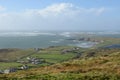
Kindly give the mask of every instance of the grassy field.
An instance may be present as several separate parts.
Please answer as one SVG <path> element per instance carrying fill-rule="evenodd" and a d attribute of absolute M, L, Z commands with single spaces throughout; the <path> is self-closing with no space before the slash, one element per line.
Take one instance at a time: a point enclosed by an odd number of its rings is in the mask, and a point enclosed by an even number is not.
<path fill-rule="evenodd" d="M 53 65 L 49 66 L 42 67 L 30 69 L 25 71 L 19 71 L 14 73 L 8 74 L 4 74 L 0 75 L 0 78 L 3 79 L 10 80 L 8 79 L 19 80 L 120 80 L 120 49 L 110 49 L 112 50 L 104 49 L 99 49 L 101 50 L 97 50 L 93 51 L 96 53 L 92 56 L 90 57 L 85 57 L 77 59 L 66 61 L 61 63 L 57 63 Z M 106 54 L 102 55 L 93 56 L 95 55 L 103 52 Z M 88 54 L 90 53 L 85 53 Z"/>
<path fill-rule="evenodd" d="M 67 54 L 53 53 L 49 54 L 51 53 L 45 53 L 47 54 L 43 53 L 40 53 L 42 54 L 36 54 L 31 56 L 41 58 L 46 59 L 44 60 L 51 63 L 55 63 L 65 61 L 71 59 L 76 55 L 72 53 Z"/>
<path fill-rule="evenodd" d="M 31 57 L 35 57 L 45 59 L 46 62 L 51 63 L 56 63 L 68 60 L 73 58 L 78 54 L 76 53 L 69 52 L 65 54 L 62 54 L 62 50 L 65 49 L 71 49 L 74 47 L 56 47 L 54 48 L 48 48 L 44 50 L 42 50 L 32 55 L 31 56 Z"/>
<path fill-rule="evenodd" d="M 22 65 L 19 63 L 14 62 L 10 62 L 4 63 L 6 62 L 0 62 L 0 70 L 2 70 L 7 69 L 11 67 L 15 67 L 16 68 L 17 67 Z"/>
<path fill-rule="evenodd" d="M 73 52 L 64 53 L 66 54 L 61 54 L 62 50 L 65 49 L 71 49 L 74 47 L 67 47 L 63 46 L 61 47 L 51 47 L 43 49 L 39 51 L 36 51 L 33 49 L 22 50 L 18 49 L 10 49 L 8 50 L 7 48 L 7 52 L 3 51 L 0 55 L 2 61 L 0 62 L 1 66 L 0 64 L 0 69 L 5 69 L 13 67 L 18 68 L 18 67 L 23 65 L 23 63 L 19 63 L 16 61 L 27 61 L 27 57 L 31 57 L 43 59 L 46 61 L 42 63 L 37 65 L 32 64 L 28 63 L 26 64 L 30 67 L 33 67 L 44 66 L 56 63 L 58 63 L 69 60 L 73 58 L 78 54 Z M 82 50 L 81 48 L 80 50 Z"/>
<path fill-rule="evenodd" d="M 28 49 L 24 50 L 18 49 L 1 49 L 0 52 L 0 61 L 7 62 L 12 62 L 22 58 L 26 56 L 28 56 L 35 52 L 33 49 Z"/>

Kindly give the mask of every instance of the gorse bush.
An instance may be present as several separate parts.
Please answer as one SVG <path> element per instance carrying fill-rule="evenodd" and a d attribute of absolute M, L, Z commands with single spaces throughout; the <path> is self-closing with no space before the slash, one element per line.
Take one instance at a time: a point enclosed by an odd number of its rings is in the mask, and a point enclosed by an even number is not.
<path fill-rule="evenodd" d="M 112 74 L 114 75 L 104 73 L 100 74 L 102 73 L 98 74 L 100 73 L 96 74 L 83 74 L 85 75 L 81 74 L 67 73 L 63 73 L 65 74 L 46 74 L 36 75 L 32 75 L 21 78 L 13 78 L 1 77 L 0 80 L 3 80 L 1 79 L 6 80 L 120 80 L 120 76 L 118 75 L 116 75 Z"/>

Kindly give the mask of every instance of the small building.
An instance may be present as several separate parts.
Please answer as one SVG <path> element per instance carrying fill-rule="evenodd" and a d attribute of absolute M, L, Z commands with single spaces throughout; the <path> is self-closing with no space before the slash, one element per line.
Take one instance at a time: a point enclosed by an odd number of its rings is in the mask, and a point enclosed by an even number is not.
<path fill-rule="evenodd" d="M 38 58 L 32 57 L 27 57 L 28 62 L 32 64 L 39 64 L 45 61 L 46 60 Z"/>
<path fill-rule="evenodd" d="M 3 70 L 0 70 L 0 74 L 3 74 Z"/>
<path fill-rule="evenodd" d="M 35 51 L 39 51 L 43 49 L 40 48 L 34 48 Z"/>
<path fill-rule="evenodd" d="M 20 67 L 20 69 L 25 70 L 29 68 L 28 65 L 22 65 L 24 66 Z"/>
<path fill-rule="evenodd" d="M 4 70 L 3 74 L 4 73 L 7 74 L 12 72 L 16 72 L 17 69 L 15 68 L 11 68 Z"/>

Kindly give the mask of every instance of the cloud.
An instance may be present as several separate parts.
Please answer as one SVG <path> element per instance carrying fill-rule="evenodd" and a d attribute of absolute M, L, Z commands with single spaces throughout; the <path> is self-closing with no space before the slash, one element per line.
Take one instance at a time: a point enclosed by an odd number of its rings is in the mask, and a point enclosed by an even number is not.
<path fill-rule="evenodd" d="M 69 3 L 63 3 L 59 4 L 56 4 L 49 6 L 44 9 L 38 11 L 38 14 L 43 15 L 56 15 L 61 14 L 65 12 L 71 8 L 73 7 L 73 5 Z"/>
<path fill-rule="evenodd" d="M 66 13 L 72 9 L 73 8 L 73 4 L 69 3 L 62 3 L 58 4 L 54 4 L 46 7 L 47 8 L 39 9 L 28 9 L 24 12 L 27 14 L 32 15 L 47 16 L 55 16 Z"/>
<path fill-rule="evenodd" d="M 7 9 L 5 7 L 1 6 L 0 7 L 0 11 L 5 11 Z"/>
<path fill-rule="evenodd" d="M 98 15 L 102 14 L 105 10 L 105 8 L 104 7 L 100 8 L 90 8 L 86 9 L 88 8 L 83 8 L 76 6 L 71 3 L 58 3 L 60 4 L 55 4 L 45 7 L 47 8 L 39 9 L 27 9 L 25 12 L 30 15 L 30 14 L 33 15 L 48 16 L 57 16 L 62 14 L 63 15 L 69 15 L 67 14 L 72 15 L 75 14 L 73 15 L 80 14 L 94 14 Z"/>
<path fill-rule="evenodd" d="M 96 12 L 97 15 L 100 15 L 106 11 L 107 10 L 103 7 L 101 8 L 99 8 Z"/>
<path fill-rule="evenodd" d="M 58 4 L 53 4 L 46 7 L 42 9 L 27 9 L 21 12 L 18 12 L 0 13 L 0 29 L 4 29 L 13 30 L 17 29 L 20 30 L 24 29 L 31 30 L 35 29 L 44 30 L 62 30 L 66 29 L 65 30 L 69 29 L 71 30 L 76 28 L 77 29 L 79 27 L 83 28 L 86 24 L 88 22 L 89 24 L 89 17 L 94 16 L 93 19 L 96 15 L 99 16 L 105 12 L 106 10 L 107 9 L 103 7 L 97 8 L 86 8 L 74 5 L 75 4 L 69 3 L 58 3 L 60 4 L 56 3 Z M 4 10 L 6 9 L 1 7 L 0 10 Z M 89 25 L 88 23 L 87 27 Z"/>

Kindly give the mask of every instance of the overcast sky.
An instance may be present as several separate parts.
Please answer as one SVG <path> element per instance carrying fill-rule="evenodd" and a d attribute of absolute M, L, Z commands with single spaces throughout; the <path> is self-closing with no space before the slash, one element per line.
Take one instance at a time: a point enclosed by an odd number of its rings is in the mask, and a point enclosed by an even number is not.
<path fill-rule="evenodd" d="M 0 0 L 0 30 L 120 30 L 120 0 Z"/>

